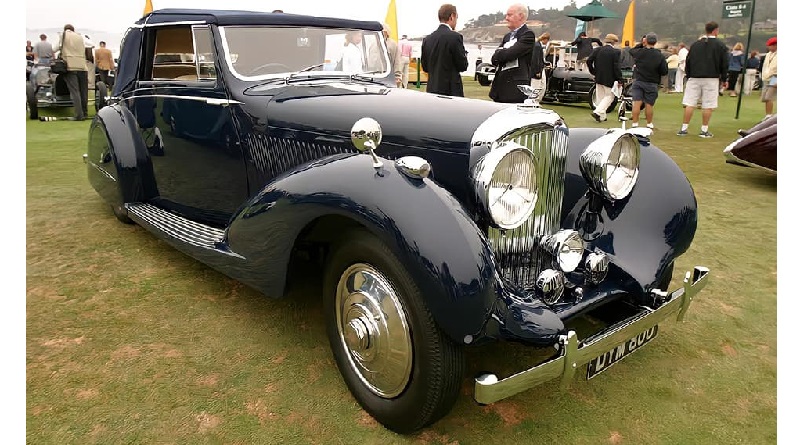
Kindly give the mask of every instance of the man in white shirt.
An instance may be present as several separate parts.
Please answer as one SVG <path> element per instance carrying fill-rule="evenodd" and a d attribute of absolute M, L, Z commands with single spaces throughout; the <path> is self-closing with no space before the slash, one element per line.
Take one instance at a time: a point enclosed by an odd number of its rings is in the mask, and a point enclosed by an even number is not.
<path fill-rule="evenodd" d="M 360 46 L 362 39 L 362 35 L 360 31 L 355 31 L 345 34 L 345 46 L 342 58 L 342 71 L 349 73 L 359 73 L 363 72 L 364 62 L 363 54 L 360 48 Z"/>
<path fill-rule="evenodd" d="M 675 87 L 674 91 L 680 93 L 684 91 L 685 72 L 686 64 L 686 59 L 689 51 L 684 42 L 679 43 L 678 60 L 678 65 L 675 78 Z"/>

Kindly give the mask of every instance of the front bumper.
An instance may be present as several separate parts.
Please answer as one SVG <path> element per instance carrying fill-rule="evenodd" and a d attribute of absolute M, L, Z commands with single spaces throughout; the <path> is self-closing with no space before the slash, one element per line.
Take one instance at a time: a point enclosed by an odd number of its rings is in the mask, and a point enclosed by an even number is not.
<path fill-rule="evenodd" d="M 596 357 L 658 324 L 667 318 L 677 313 L 677 320 L 682 321 L 695 295 L 704 288 L 709 279 L 709 268 L 695 266 L 693 274 L 687 271 L 681 288 L 666 294 L 662 304 L 656 309 L 643 307 L 642 311 L 631 317 L 613 325 L 601 332 L 579 343 L 576 332 L 572 331 L 560 337 L 561 345 L 559 356 L 526 370 L 500 380 L 493 374 L 484 374 L 476 378 L 474 397 L 478 403 L 487 404 L 495 402 L 549 381 L 560 377 L 562 387 L 567 386 L 574 376 L 578 368 L 588 363 Z"/>

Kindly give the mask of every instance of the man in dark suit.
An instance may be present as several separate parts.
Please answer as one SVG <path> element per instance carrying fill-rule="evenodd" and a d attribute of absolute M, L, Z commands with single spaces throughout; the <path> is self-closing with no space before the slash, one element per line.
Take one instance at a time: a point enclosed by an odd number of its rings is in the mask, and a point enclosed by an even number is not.
<path fill-rule="evenodd" d="M 613 84 L 618 81 L 621 86 L 623 80 L 620 65 L 620 59 L 621 51 L 613 46 L 619 41 L 618 37 L 613 34 L 607 34 L 605 38 L 605 45 L 594 49 L 594 50 L 587 59 L 587 66 L 590 72 L 595 77 L 596 101 L 596 107 L 591 114 L 594 119 L 598 122 L 607 121 L 606 111 L 613 101 L 615 96 L 612 91 Z"/>
<path fill-rule="evenodd" d="M 438 15 L 440 25 L 435 31 L 423 39 L 421 51 L 421 60 L 422 68 L 428 75 L 426 91 L 430 93 L 453 96 L 464 96 L 462 80 L 460 73 L 467 70 L 468 61 L 462 35 L 454 31 L 458 17 L 456 7 L 451 4 L 444 4 L 439 8 Z"/>
<path fill-rule="evenodd" d="M 525 24 L 528 17 L 528 7 L 521 4 L 514 4 L 508 8 L 505 18 L 510 32 L 505 35 L 500 46 L 492 56 L 492 63 L 496 68 L 496 73 L 489 92 L 489 97 L 496 102 L 509 103 L 522 103 L 528 97 L 520 91 L 517 85 L 529 85 L 532 77 L 531 72 L 531 65 L 532 53 L 535 42 L 535 35 Z"/>

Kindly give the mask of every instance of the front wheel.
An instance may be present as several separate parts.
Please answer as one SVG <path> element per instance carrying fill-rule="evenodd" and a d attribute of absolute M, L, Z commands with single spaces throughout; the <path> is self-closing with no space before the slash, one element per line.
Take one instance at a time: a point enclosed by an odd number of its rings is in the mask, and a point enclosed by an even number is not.
<path fill-rule="evenodd" d="M 489 78 L 487 74 L 480 73 L 481 69 L 492 67 L 492 65 L 488 63 L 481 63 L 476 66 L 476 79 L 481 86 L 490 86 L 492 82 Z"/>
<path fill-rule="evenodd" d="M 34 86 L 29 82 L 26 85 L 26 99 L 29 116 L 30 120 L 37 120 L 39 116 L 38 113 L 38 105 L 36 97 L 35 90 Z"/>
<path fill-rule="evenodd" d="M 593 85 L 589 91 L 590 101 L 590 105 L 593 110 L 597 108 L 597 104 L 599 101 L 596 95 L 596 85 Z M 615 96 L 613 100 L 609 106 L 606 111 L 607 113 L 611 113 L 615 108 L 618 102 L 618 100 Z"/>
<path fill-rule="evenodd" d="M 368 231 L 360 229 L 348 232 L 333 251 L 326 268 L 324 283 L 324 308 L 327 332 L 336 363 L 351 393 L 368 413 L 389 429 L 402 434 L 411 433 L 431 424 L 449 412 L 458 396 L 464 371 L 463 350 L 439 330 L 425 304 L 422 294 L 405 268 L 388 247 Z"/>

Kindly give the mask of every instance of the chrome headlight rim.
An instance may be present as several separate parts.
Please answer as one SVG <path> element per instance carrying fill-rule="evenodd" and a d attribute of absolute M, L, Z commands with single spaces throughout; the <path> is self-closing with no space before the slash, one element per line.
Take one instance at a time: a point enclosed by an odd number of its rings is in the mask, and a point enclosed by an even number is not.
<path fill-rule="evenodd" d="M 624 199 L 630 195 L 638 180 L 641 157 L 641 145 L 637 137 L 633 134 L 625 132 L 615 131 L 602 136 L 591 143 L 580 156 L 580 169 L 585 179 L 593 190 L 612 201 Z M 609 166 L 613 168 L 609 172 Z"/>
<path fill-rule="evenodd" d="M 477 163 L 474 169 L 473 180 L 478 199 L 493 225 L 501 229 L 515 229 L 529 219 L 535 208 L 538 198 L 538 179 L 536 171 L 536 160 L 532 151 L 521 145 L 511 141 L 506 141 L 486 153 Z M 527 203 L 523 210 L 516 212 L 513 218 L 502 218 L 492 209 L 497 202 L 493 203 L 490 195 L 493 189 L 492 184 L 500 164 L 510 156 L 517 156 L 515 160 L 527 160 L 527 165 L 519 168 L 519 173 L 524 173 L 527 168 L 529 185 L 525 199 Z M 510 186 L 504 194 L 513 191 L 516 186 Z M 519 183 L 515 188 L 519 189 Z"/>
<path fill-rule="evenodd" d="M 577 269 L 584 255 L 585 244 L 579 232 L 569 229 L 563 229 L 554 234 L 544 237 L 541 242 L 540 246 L 551 254 L 554 258 L 560 269 L 564 272 L 571 272 Z"/>

